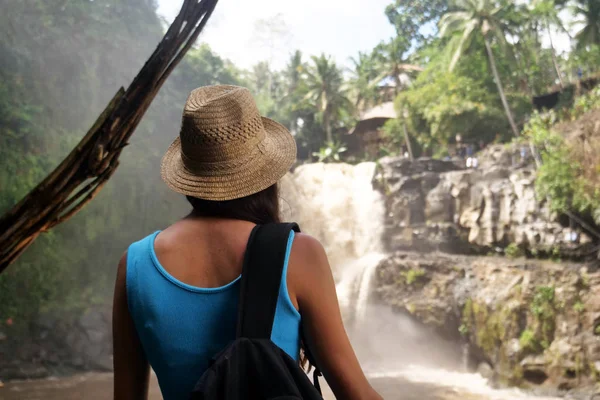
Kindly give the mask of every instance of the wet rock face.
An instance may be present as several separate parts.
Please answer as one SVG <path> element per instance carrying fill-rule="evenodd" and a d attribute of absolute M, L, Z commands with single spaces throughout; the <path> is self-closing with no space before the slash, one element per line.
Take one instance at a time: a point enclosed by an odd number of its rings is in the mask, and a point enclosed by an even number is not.
<path fill-rule="evenodd" d="M 33 339 L 24 342 L 20 339 L 21 333 L 8 331 L 0 333 L 0 380 L 42 378 L 51 375 L 77 371 L 95 370 L 100 371 L 112 371 L 112 354 L 111 313 L 110 306 L 89 310 L 74 320 L 67 321 L 64 316 L 58 315 L 54 316 L 44 315 L 37 318 L 27 336 Z"/>
<path fill-rule="evenodd" d="M 600 384 L 600 272 L 590 272 L 583 264 L 557 263 L 495 257 L 483 257 L 397 252 L 382 261 L 378 268 L 374 284 L 378 299 L 400 312 L 410 315 L 444 335 L 470 344 L 474 366 L 483 364 L 491 367 L 491 371 L 486 370 L 498 383 L 531 387 L 567 390 Z"/>
<path fill-rule="evenodd" d="M 386 197 L 386 246 L 388 250 L 413 250 L 427 252 L 433 250 L 462 254 L 481 254 L 493 249 L 511 246 L 531 251 L 547 253 L 556 252 L 566 254 L 578 245 L 591 242 L 586 235 L 563 226 L 557 220 L 557 216 L 550 212 L 547 203 L 537 198 L 535 190 L 535 172 L 533 166 L 502 146 L 492 146 L 482 154 L 481 168 L 475 169 L 465 169 L 455 162 L 423 159 L 412 162 L 398 158 L 385 158 L 380 161 L 374 184 Z"/>

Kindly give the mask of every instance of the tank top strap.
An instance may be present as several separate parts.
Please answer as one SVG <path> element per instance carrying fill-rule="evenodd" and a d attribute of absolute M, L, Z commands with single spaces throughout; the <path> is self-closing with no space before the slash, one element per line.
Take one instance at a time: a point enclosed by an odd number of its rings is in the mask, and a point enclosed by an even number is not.
<path fill-rule="evenodd" d="M 131 314 L 134 318 L 138 315 L 137 311 L 140 298 L 139 294 L 140 289 L 140 285 L 144 285 L 141 278 L 142 274 L 148 279 L 147 275 L 154 273 L 153 268 L 148 268 L 153 265 L 151 247 L 156 237 L 161 231 L 157 231 L 152 234 L 130 245 L 127 252 L 126 281 L 126 288 L 128 308 Z"/>
<path fill-rule="evenodd" d="M 288 287 L 287 282 L 287 276 L 289 264 L 289 260 L 293 243 L 295 236 L 295 231 L 290 231 L 290 232 L 287 244 L 283 267 L 279 293 L 278 308 L 280 305 L 285 307 L 287 312 L 292 312 L 290 313 L 295 314 L 299 317 L 299 313 L 293 304 L 289 295 Z"/>

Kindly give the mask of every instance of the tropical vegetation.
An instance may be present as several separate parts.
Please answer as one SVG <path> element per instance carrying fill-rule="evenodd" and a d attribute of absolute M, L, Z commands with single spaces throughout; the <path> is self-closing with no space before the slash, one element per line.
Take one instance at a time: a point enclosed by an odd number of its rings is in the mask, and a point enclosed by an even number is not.
<path fill-rule="evenodd" d="M 600 3 L 596 0 L 393 0 L 383 11 L 397 34 L 349 60 L 336 60 L 326 54 L 313 55 L 292 51 L 285 69 L 275 70 L 270 60 L 256 60 L 254 67 L 244 71 L 203 43 L 192 49 L 166 83 L 123 154 L 121 168 L 97 199 L 70 222 L 42 236 L 17 263 L 0 276 L 0 332 L 4 320 L 27 321 L 36 313 L 87 307 L 92 301 L 104 302 L 111 289 L 117 260 L 126 249 L 121 246 L 163 226 L 186 211 L 185 202 L 160 184 L 159 158 L 177 132 L 182 104 L 191 89 L 205 84 L 236 84 L 251 87 L 262 113 L 286 125 L 295 136 L 301 160 L 331 162 L 366 159 L 345 143 L 357 121 L 371 108 L 385 102 L 394 102 L 398 117 L 382 128 L 387 141 L 378 154 L 402 154 L 408 138 L 414 155 L 445 156 L 459 134 L 467 143 L 507 142 L 518 136 L 541 140 L 544 163 L 540 192 L 554 198 L 573 197 L 572 203 L 555 203 L 588 211 L 597 204 L 594 188 L 574 188 L 577 164 L 562 168 L 554 160 L 573 156 L 557 141 L 541 134 L 551 130 L 532 112 L 532 97 L 565 88 L 597 73 L 600 65 Z M 113 0 L 71 1 L 3 0 L 0 16 L 0 213 L 8 210 L 66 155 L 121 85 L 127 84 L 154 48 L 167 25 L 157 16 L 155 0 Z M 582 106 L 570 97 L 561 104 L 570 107 Z"/>

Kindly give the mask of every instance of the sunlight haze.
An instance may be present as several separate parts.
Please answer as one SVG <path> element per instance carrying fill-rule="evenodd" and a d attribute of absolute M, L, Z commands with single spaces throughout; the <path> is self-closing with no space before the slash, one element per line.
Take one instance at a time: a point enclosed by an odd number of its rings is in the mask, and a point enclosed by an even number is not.
<path fill-rule="evenodd" d="M 377 44 L 393 36 L 394 30 L 384 13 L 385 7 L 389 4 L 389 0 L 371 0 L 367 2 L 363 0 L 307 0 L 301 3 L 277 0 L 246 1 L 240 0 L 223 0 L 218 3 L 214 14 L 207 26 L 205 34 L 201 35 L 199 41 L 208 43 L 214 51 L 221 56 L 229 59 L 241 68 L 247 68 L 259 61 L 269 59 L 269 52 L 257 39 L 255 33 L 255 24 L 262 19 L 268 19 L 280 14 L 286 25 L 290 37 L 287 44 L 283 43 L 273 57 L 273 64 L 277 69 L 285 65 L 292 51 L 299 49 L 307 55 L 317 55 L 323 53 L 333 56 L 340 65 L 347 65 L 350 57 L 354 57 L 360 51 L 369 51 Z M 170 21 L 178 14 L 182 1 L 159 0 L 159 13 Z"/>

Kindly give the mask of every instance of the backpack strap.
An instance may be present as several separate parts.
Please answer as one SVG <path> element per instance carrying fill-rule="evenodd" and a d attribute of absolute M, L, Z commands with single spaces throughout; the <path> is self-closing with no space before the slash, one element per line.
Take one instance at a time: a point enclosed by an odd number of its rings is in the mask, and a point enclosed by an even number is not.
<path fill-rule="evenodd" d="M 300 232 L 299 226 L 295 223 L 274 223 L 263 225 L 257 225 L 251 232 L 243 263 L 237 327 L 237 338 L 242 337 L 256 339 L 270 339 L 273 325 L 282 276 L 283 267 L 290 231 Z"/>
<path fill-rule="evenodd" d="M 300 232 L 299 226 L 295 223 L 273 223 L 264 225 L 258 225 L 253 228 L 249 238 L 243 264 L 237 326 L 237 338 L 270 339 L 276 310 L 285 258 L 290 231 Z M 321 372 L 309 347 L 301 327 L 301 334 L 305 353 L 310 363 L 314 367 L 313 378 L 314 385 L 320 394 L 322 392 L 317 377 L 321 376 Z"/>

